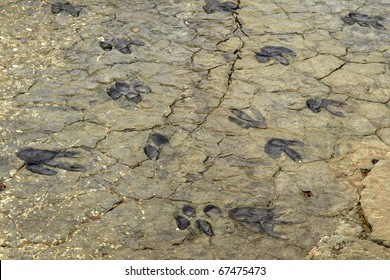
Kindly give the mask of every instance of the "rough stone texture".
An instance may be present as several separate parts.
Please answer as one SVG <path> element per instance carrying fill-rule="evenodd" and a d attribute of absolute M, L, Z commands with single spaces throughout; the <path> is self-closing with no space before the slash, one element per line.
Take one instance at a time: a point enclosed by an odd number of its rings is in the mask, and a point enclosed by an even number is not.
<path fill-rule="evenodd" d="M 7 187 L 0 191 L 0 259 L 389 259 L 389 230 L 387 226 L 389 211 L 388 176 L 390 144 L 389 75 L 389 1 L 332 1 L 328 2 L 288 0 L 264 1 L 238 0 L 239 9 L 232 13 L 218 12 L 207 15 L 203 9 L 205 1 L 177 0 L 75 0 L 70 3 L 83 8 L 77 18 L 65 13 L 51 14 L 51 1 L 3 0 L 0 5 L 2 28 L 0 36 L 0 182 Z M 81 155 L 73 161 L 87 168 L 87 172 L 71 172 L 59 169 L 55 177 L 30 173 L 15 153 L 26 146 L 40 149 L 77 151 Z M 238 207 L 278 208 L 281 219 L 292 223 L 275 225 L 273 230 L 281 233 L 281 240 L 254 232 L 227 217 L 228 210 Z M 106 91 L 118 81 L 129 83 L 134 78 L 151 88 L 151 93 L 141 93 L 142 99 L 137 105 L 123 97 L 113 101 Z M 293 162 L 285 153 L 275 160 L 264 152 L 264 146 L 272 138 L 302 141 L 305 145 L 293 147 L 302 157 L 302 163 Z M 228 120 L 232 108 L 247 111 L 255 107 L 264 117 L 268 128 L 241 128 Z M 260 64 L 255 55 L 263 46 L 282 46 L 293 50 L 298 56 L 288 56 L 289 66 L 284 66 L 273 59 Z M 352 11 L 384 17 L 384 30 L 343 23 L 341 18 Z M 345 117 L 334 116 L 325 110 L 314 114 L 306 105 L 306 99 L 324 98 L 346 102 L 346 106 L 340 108 Z M 114 38 L 143 41 L 143 46 L 132 45 L 130 55 L 114 49 L 106 52 L 98 44 L 102 41 L 110 42 Z M 146 145 L 154 145 L 150 138 L 153 133 L 164 134 L 169 140 L 169 145 L 158 147 L 160 154 L 157 160 L 150 160 L 143 150 Z M 190 219 L 190 226 L 184 230 L 177 229 L 176 218 L 186 203 L 197 209 L 197 217 Z M 216 205 L 223 211 L 220 217 L 211 220 L 201 210 L 208 204 Z M 197 218 L 210 222 L 215 236 L 208 237 L 196 227 Z M 302 191 L 309 191 L 314 195 L 308 198 Z"/>
<path fill-rule="evenodd" d="M 390 225 L 388 222 L 390 218 L 390 205 L 388 202 L 390 195 L 389 171 L 390 165 L 390 154 L 388 154 L 387 159 L 381 160 L 374 166 L 367 177 L 363 181 L 365 188 L 361 194 L 361 202 L 364 214 L 372 229 L 372 232 L 369 238 L 374 241 L 380 244 L 384 244 L 390 247 Z"/>
<path fill-rule="evenodd" d="M 390 259 L 390 254 L 388 248 L 376 244 L 370 241 L 364 240 L 358 240 L 344 237 L 337 235 L 331 236 L 333 237 L 326 236 L 321 239 L 317 246 L 310 251 L 306 259 L 319 260 L 348 260 L 352 259 L 357 260 L 375 260 Z"/>

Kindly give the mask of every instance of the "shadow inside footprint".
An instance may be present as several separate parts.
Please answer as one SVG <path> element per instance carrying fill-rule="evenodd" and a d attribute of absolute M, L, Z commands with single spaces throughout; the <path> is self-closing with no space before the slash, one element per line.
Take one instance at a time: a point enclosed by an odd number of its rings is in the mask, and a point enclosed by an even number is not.
<path fill-rule="evenodd" d="M 241 208 L 235 208 L 228 211 L 229 217 L 238 222 L 244 224 L 248 226 L 253 230 L 257 232 L 263 233 L 276 238 L 281 238 L 281 233 L 273 231 L 274 224 L 288 224 L 292 222 L 283 221 L 275 219 L 277 215 L 275 209 L 269 208 L 239 207 Z"/>

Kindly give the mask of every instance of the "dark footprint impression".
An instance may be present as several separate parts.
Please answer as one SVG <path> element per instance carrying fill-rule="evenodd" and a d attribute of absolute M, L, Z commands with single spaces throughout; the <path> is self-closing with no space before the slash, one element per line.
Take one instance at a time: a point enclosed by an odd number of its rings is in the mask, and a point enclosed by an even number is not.
<path fill-rule="evenodd" d="M 267 128 L 267 126 L 264 118 L 260 111 L 257 110 L 253 108 L 251 110 L 255 117 L 255 119 L 254 119 L 244 112 L 238 109 L 237 109 L 232 108 L 231 111 L 234 115 L 238 117 L 239 118 L 235 118 L 230 116 L 228 118 L 229 121 L 238 125 L 243 128 L 247 129 L 250 128 Z"/>
<path fill-rule="evenodd" d="M 206 3 L 203 7 L 203 10 L 208 14 L 209 14 L 220 11 L 225 12 L 233 12 L 238 9 L 238 4 L 237 4 L 234 2 L 229 1 L 221 3 L 217 0 L 205 0 L 205 4 Z"/>
<path fill-rule="evenodd" d="M 277 238 L 281 238 L 281 233 L 273 231 L 274 224 L 286 224 L 293 223 L 286 221 L 276 220 L 277 216 L 275 209 L 265 208 L 243 207 L 240 208 L 235 208 L 228 211 L 229 217 L 238 222 L 249 226 L 254 231 L 269 235 L 269 236 Z"/>
<path fill-rule="evenodd" d="M 26 169 L 27 169 L 34 173 L 45 175 L 54 175 L 58 172 L 44 167 L 44 165 L 57 168 L 63 169 L 68 171 L 81 172 L 85 172 L 86 168 L 82 167 L 79 165 L 73 165 L 62 163 L 56 163 L 55 158 L 63 157 L 70 158 L 74 158 L 78 156 L 78 152 L 63 152 L 48 150 L 29 148 L 25 148 L 16 153 L 17 157 L 25 161 Z"/>
<path fill-rule="evenodd" d="M 327 99 L 315 98 L 317 99 L 308 99 L 306 102 L 307 106 L 311 111 L 315 113 L 319 113 L 321 110 L 321 108 L 323 108 L 330 113 L 337 116 L 344 116 L 344 114 L 343 113 L 339 111 L 335 111 L 330 109 L 329 106 L 335 105 L 336 106 L 344 106 L 347 104 L 344 102 L 335 100 Z"/>
<path fill-rule="evenodd" d="M 148 158 L 152 160 L 156 160 L 158 159 L 160 154 L 161 148 L 169 145 L 169 140 L 167 136 L 158 133 L 154 133 L 150 136 L 150 140 L 156 145 L 154 146 L 148 143 L 144 148 L 144 152 L 147 156 Z"/>
<path fill-rule="evenodd" d="M 57 3 L 53 3 L 51 7 L 51 11 L 53 14 L 57 14 L 61 12 L 61 11 L 65 11 L 74 17 L 78 17 L 80 12 L 82 8 L 73 6 L 72 4 L 68 2 L 64 3 L 56 2 Z"/>
<path fill-rule="evenodd" d="M 212 236 L 214 235 L 213 229 L 208 221 L 201 219 L 197 219 L 196 221 L 196 225 L 199 230 L 203 233 L 211 237 Z M 212 205 L 208 205 L 204 208 L 204 212 L 208 218 L 217 218 L 221 216 L 221 211 L 219 207 Z M 190 221 L 185 217 L 178 215 L 176 218 L 177 225 L 180 230 L 184 230 L 185 229 L 190 225 Z M 189 205 L 184 205 L 182 209 L 182 213 L 188 217 L 191 218 L 196 218 L 197 216 L 195 208 Z"/>
<path fill-rule="evenodd" d="M 214 234 L 214 233 L 211 226 L 208 222 L 204 220 L 198 219 L 196 222 L 198 227 L 201 231 L 202 232 L 209 236 L 213 236 Z"/>
<path fill-rule="evenodd" d="M 289 146 L 303 146 L 304 144 L 303 142 L 299 141 L 292 140 L 276 139 L 270 139 L 265 146 L 265 152 L 270 156 L 273 158 L 278 158 L 281 156 L 282 152 L 285 152 L 290 158 L 296 162 L 300 163 L 302 162 L 301 157 L 297 152 L 288 147 Z"/>
<path fill-rule="evenodd" d="M 378 22 L 379 21 L 383 21 L 384 19 L 383 17 L 377 16 L 370 16 L 365 14 L 361 14 L 356 12 L 351 12 L 346 16 L 342 17 L 343 22 L 349 25 L 354 25 L 352 24 L 356 23 L 363 27 L 372 27 L 376 29 L 383 30 L 385 29 L 383 25 Z"/>
<path fill-rule="evenodd" d="M 287 59 L 283 56 L 283 54 L 287 54 L 291 56 L 295 57 L 296 55 L 294 51 L 285 47 L 275 46 L 266 46 L 262 48 L 261 48 L 260 52 L 256 52 L 255 56 L 259 62 L 264 63 L 268 62 L 271 58 L 272 58 L 279 62 L 283 65 L 285 66 L 289 65 L 289 63 Z"/>
<path fill-rule="evenodd" d="M 121 52 L 121 53 L 128 54 L 132 53 L 131 46 L 131 45 L 138 46 L 143 46 L 146 44 L 145 43 L 139 40 L 127 40 L 119 38 L 115 38 L 110 41 L 112 42 L 104 42 L 106 41 L 99 42 L 100 47 L 105 51 L 110 51 L 114 48 Z"/>
<path fill-rule="evenodd" d="M 141 93 L 149 93 L 151 92 L 151 88 L 145 85 L 141 82 L 135 79 L 128 84 L 124 82 L 120 82 L 120 81 L 115 82 L 115 86 L 107 89 L 107 93 L 113 100 L 117 100 L 118 99 L 124 95 L 128 101 L 132 102 L 136 104 L 143 100 L 142 99 Z"/>

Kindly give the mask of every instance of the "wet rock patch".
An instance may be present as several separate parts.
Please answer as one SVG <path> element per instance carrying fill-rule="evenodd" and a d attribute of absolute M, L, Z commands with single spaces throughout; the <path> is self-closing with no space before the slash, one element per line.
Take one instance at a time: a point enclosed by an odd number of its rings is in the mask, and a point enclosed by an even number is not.
<path fill-rule="evenodd" d="M 78 156 L 78 152 L 62 152 L 49 150 L 29 148 L 26 148 L 21 150 L 16 154 L 18 158 L 22 159 L 25 163 L 26 169 L 31 171 L 31 172 L 43 175 L 53 175 L 57 174 L 57 171 L 44 167 L 45 165 L 48 166 L 75 172 L 85 172 L 86 168 L 76 164 L 69 164 L 56 162 L 55 159 L 61 157 L 70 158 L 74 158 Z"/>
<path fill-rule="evenodd" d="M 260 52 L 255 52 L 255 56 L 259 62 L 264 63 L 268 62 L 272 57 L 274 59 L 283 65 L 288 67 L 289 63 L 288 60 L 282 55 L 287 54 L 290 56 L 295 57 L 296 53 L 292 50 L 288 48 L 279 46 L 266 46 L 262 48 L 261 48 Z"/>

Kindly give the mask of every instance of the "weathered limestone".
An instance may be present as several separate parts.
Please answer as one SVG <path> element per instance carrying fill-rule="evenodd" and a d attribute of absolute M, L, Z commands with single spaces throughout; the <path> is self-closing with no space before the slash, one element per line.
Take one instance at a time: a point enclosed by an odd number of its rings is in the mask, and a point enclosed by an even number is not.
<path fill-rule="evenodd" d="M 361 203 L 363 210 L 365 216 L 372 229 L 372 233 L 370 234 L 369 239 L 379 244 L 383 244 L 388 247 L 390 247 L 390 226 L 388 222 L 390 215 L 390 207 L 388 199 L 390 194 L 390 187 L 388 171 L 390 167 L 389 153 L 386 158 L 377 162 L 363 181 L 365 187 L 361 194 Z"/>
<path fill-rule="evenodd" d="M 97 0 L 71 1 L 74 6 L 83 6 L 77 17 L 64 12 L 52 15 L 49 1 L 4 1 L 0 5 L 2 17 L 0 68 L 0 182 L 7 187 L 0 190 L 0 259 L 389 259 L 388 216 L 389 208 L 388 177 L 390 144 L 389 75 L 389 24 L 385 1 L 360 2 L 343 0 L 325 6 L 322 1 L 261 1 L 241 0 L 213 12 L 205 13 L 205 1 L 154 0 L 150 1 Z M 257 232 L 244 227 L 229 217 L 229 210 L 240 207 L 273 208 L 280 210 L 280 220 L 288 221 Z M 43 161 L 59 173 L 47 176 L 29 171 L 39 168 L 42 162 L 17 157 L 17 152 L 25 148 L 44 149 L 65 152 L 78 151 L 80 157 L 58 159 L 60 164 L 75 163 L 68 169 L 55 168 L 56 162 Z M 130 83 L 136 79 L 152 90 L 144 89 L 138 102 L 131 102 L 124 96 L 114 100 L 106 92 L 118 82 Z M 356 9 L 361 13 L 386 18 L 379 24 L 349 24 L 341 19 Z M 346 105 L 334 109 L 343 113 L 334 115 L 323 108 L 315 113 L 305 103 L 309 100 L 336 100 Z M 197 217 L 188 217 L 190 226 L 179 231 L 176 219 L 185 203 L 197 208 Z M 300 145 L 285 147 L 264 148 L 273 139 L 299 140 Z M 201 210 L 210 203 L 222 209 L 217 218 L 210 218 Z M 212 237 L 200 231 L 196 223 L 197 219 L 206 221 L 213 230 Z M 265 46 L 277 46 L 290 49 L 295 55 L 281 56 Z M 255 120 L 254 107 L 265 119 L 260 125 L 238 112 L 246 112 Z M 113 38 L 121 39 L 111 51 L 105 51 L 98 42 L 113 42 Z M 148 156 L 143 148 L 152 144 L 159 156 Z M 240 117 L 253 125 L 232 123 L 228 117 Z M 150 139 L 155 132 L 164 135 L 164 143 Z M 280 239 L 262 233 L 267 232 L 280 232 Z M 125 42 L 138 42 L 127 50 Z M 255 56 L 264 49 L 259 61 Z"/>

